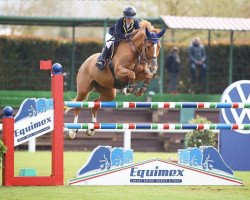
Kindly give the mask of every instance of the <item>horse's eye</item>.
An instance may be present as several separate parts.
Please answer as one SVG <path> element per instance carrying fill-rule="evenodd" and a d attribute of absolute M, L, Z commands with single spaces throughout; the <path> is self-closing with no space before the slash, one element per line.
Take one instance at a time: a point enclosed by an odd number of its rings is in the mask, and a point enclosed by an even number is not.
<path fill-rule="evenodd" d="M 147 49 L 150 49 L 151 48 L 150 45 L 147 45 Z"/>

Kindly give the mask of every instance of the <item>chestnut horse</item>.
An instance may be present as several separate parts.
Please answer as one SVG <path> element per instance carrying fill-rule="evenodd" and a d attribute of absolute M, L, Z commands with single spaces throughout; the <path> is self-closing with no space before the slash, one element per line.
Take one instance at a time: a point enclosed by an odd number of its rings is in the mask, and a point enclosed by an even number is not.
<path fill-rule="evenodd" d="M 100 71 L 95 65 L 100 54 L 98 53 L 91 56 L 82 64 L 78 72 L 76 81 L 77 85 L 77 97 L 72 101 L 82 101 L 86 100 L 90 92 L 95 91 L 101 95 L 94 101 L 112 101 L 116 96 L 116 89 L 120 89 L 124 88 L 125 93 L 133 93 L 137 96 L 141 96 L 145 92 L 150 81 L 156 72 L 158 67 L 157 60 L 161 46 L 159 40 L 164 34 L 166 29 L 162 30 L 154 29 L 150 22 L 144 20 L 140 22 L 140 29 L 134 31 L 129 39 L 121 40 L 115 48 L 110 60 L 106 62 L 106 65 L 103 71 Z M 74 123 L 77 123 L 80 110 L 80 108 L 74 108 Z M 92 108 L 92 123 L 96 122 L 97 112 L 97 108 Z M 144 81 L 142 88 L 136 90 L 133 84 Z M 74 138 L 77 130 L 70 130 L 69 133 L 70 138 Z M 93 135 L 96 130 L 87 130 L 86 135 Z"/>

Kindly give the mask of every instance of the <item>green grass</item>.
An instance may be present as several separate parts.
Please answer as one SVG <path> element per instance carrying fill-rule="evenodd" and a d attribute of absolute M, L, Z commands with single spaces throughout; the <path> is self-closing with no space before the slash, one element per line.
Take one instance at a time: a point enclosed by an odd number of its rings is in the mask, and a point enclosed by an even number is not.
<path fill-rule="evenodd" d="M 90 199 L 91 200 L 99 199 L 103 200 L 118 199 L 116 200 L 125 199 L 138 199 L 142 200 L 147 199 L 154 200 L 152 199 L 159 200 L 163 199 L 194 200 L 198 199 L 211 200 L 231 199 L 234 200 L 246 200 L 250 199 L 250 172 L 236 172 L 235 177 L 243 180 L 245 186 L 66 186 L 67 180 L 75 177 L 76 171 L 87 161 L 90 152 L 65 152 L 64 156 L 65 166 L 64 164 L 65 174 L 65 186 L 47 187 L 49 186 L 39 187 L 0 187 L 0 198 L 4 200 L 52 200 Z M 49 175 L 50 173 L 51 156 L 50 152 L 38 152 L 34 153 L 22 152 L 15 152 L 15 160 L 16 164 L 15 169 L 16 176 L 20 168 L 31 167 L 36 168 L 38 175 Z M 161 153 L 139 153 L 135 152 L 135 162 L 143 161 L 144 160 L 154 158 L 168 159 L 169 157 L 176 158 L 177 154 Z"/>

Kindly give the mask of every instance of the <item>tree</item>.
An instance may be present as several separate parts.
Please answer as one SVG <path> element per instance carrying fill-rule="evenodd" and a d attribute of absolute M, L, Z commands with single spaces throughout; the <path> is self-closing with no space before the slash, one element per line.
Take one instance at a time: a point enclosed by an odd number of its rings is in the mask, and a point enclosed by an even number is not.
<path fill-rule="evenodd" d="M 41 0 L 37 1 L 7 1 L 1 2 L 0 6 L 1 12 L 2 10 L 3 15 L 12 16 L 44 16 L 60 16 L 63 9 L 66 14 L 68 13 L 64 9 L 66 6 L 65 2 L 56 1 L 48 0 Z M 41 33 L 41 31 L 39 32 L 40 27 L 36 26 L 8 26 L 10 34 L 21 35 L 32 35 L 36 33 L 36 32 L 41 34 Z M 59 30 L 57 29 L 49 29 L 49 32 L 53 35 L 53 33 L 58 34 Z M 47 32 L 42 33 L 42 34 L 46 35 L 48 34 L 48 30 L 45 31 Z"/>
<path fill-rule="evenodd" d="M 5 154 L 7 149 L 6 148 L 1 139 L 0 140 L 0 165 L 1 167 L 2 158 L 4 154 Z"/>
<path fill-rule="evenodd" d="M 185 140 L 186 147 L 192 147 L 209 146 L 215 146 L 215 134 L 210 130 L 193 130 L 192 132 L 188 132 L 186 135 Z M 198 115 L 196 115 L 198 116 L 194 119 L 190 121 L 190 123 L 195 124 L 210 124 L 212 123 L 205 118 Z"/>

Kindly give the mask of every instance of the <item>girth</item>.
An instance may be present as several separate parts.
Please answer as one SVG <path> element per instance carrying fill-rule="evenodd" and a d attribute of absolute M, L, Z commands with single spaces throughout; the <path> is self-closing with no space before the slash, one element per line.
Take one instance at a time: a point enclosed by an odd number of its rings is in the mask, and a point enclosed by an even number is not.
<path fill-rule="evenodd" d="M 113 65 L 112 66 L 112 61 L 110 60 L 109 64 L 109 68 L 114 79 L 114 87 L 117 89 L 122 89 L 126 87 L 127 87 L 128 83 L 123 82 L 120 80 L 116 78 Z"/>

